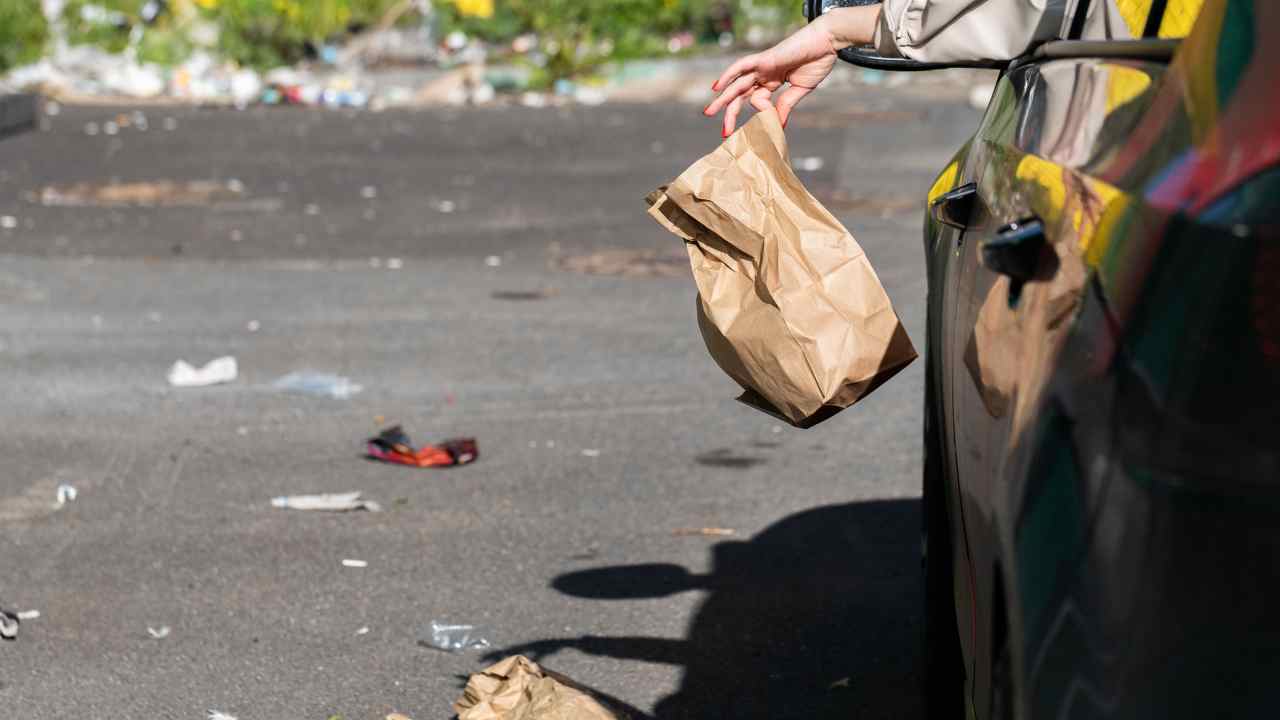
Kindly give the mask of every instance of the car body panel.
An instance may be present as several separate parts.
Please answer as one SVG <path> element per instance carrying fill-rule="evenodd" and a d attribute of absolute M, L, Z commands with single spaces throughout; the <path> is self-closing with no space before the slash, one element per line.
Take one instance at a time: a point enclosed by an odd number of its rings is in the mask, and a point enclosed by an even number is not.
<path fill-rule="evenodd" d="M 1264 529 L 1280 527 L 1280 420 L 1280 210 L 1280 87 L 1269 74 L 1280 70 L 1280 6 L 1260 0 L 1211 0 L 1172 64 L 1085 57 L 1016 64 L 1002 75 L 978 132 L 936 182 L 929 199 L 971 181 L 979 193 L 969 227 L 962 232 L 926 220 L 930 289 L 928 354 L 949 468 L 957 617 L 972 715 L 988 717 L 994 646 L 1007 626 L 1022 717 L 1191 717 L 1226 708 L 1247 717 L 1280 697 L 1260 675 L 1280 664 L 1280 624 L 1261 609 L 1280 585 L 1280 540 Z M 1003 223 L 1039 217 L 1047 236 L 1035 278 L 1021 286 L 983 266 L 980 247 Z M 1208 693 L 1186 683 L 1198 674 L 1239 690 L 1208 705 Z M 1214 631 L 1230 638 L 1251 663 L 1246 669 L 1210 640 Z"/>

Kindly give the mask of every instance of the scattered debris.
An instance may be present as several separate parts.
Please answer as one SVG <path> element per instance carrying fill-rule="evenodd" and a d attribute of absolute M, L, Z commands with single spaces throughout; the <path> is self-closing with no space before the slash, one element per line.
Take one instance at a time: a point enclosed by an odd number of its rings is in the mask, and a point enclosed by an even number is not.
<path fill-rule="evenodd" d="M 256 320 L 251 320 L 246 323 L 246 330 L 251 333 L 256 332 L 261 329 L 261 325 L 260 321 Z"/>
<path fill-rule="evenodd" d="M 42 616 L 39 610 L 31 609 L 33 610 L 18 611 L 15 616 L 21 621 L 37 619 Z"/>
<path fill-rule="evenodd" d="M 244 186 L 235 182 L 221 182 L 205 180 L 182 182 L 163 180 L 154 182 L 96 184 L 83 182 L 65 186 L 47 186 L 40 190 L 38 197 L 40 204 L 50 207 L 195 207 L 239 200 L 244 197 Z"/>
<path fill-rule="evenodd" d="M 632 250 L 604 250 L 588 254 L 563 257 L 558 259 L 554 264 L 559 269 L 574 272 L 597 275 L 611 275 L 627 277 L 683 277 L 689 274 L 689 259 L 687 253 L 680 251 Z"/>
<path fill-rule="evenodd" d="M 457 206 L 454 201 L 445 199 L 431 199 L 428 204 L 435 210 L 443 214 L 448 214 L 453 212 L 456 210 Z"/>
<path fill-rule="evenodd" d="M 276 497 L 271 500 L 271 505 L 276 508 L 309 511 L 320 511 L 339 512 L 361 510 L 376 512 L 381 510 L 381 506 L 373 501 L 362 499 L 359 490 L 354 492 L 284 496 Z"/>
<path fill-rule="evenodd" d="M 851 677 L 844 677 L 831 683 L 827 689 L 832 690 L 839 688 L 847 688 L 851 687 Z"/>
<path fill-rule="evenodd" d="M 520 104 L 525 107 L 536 108 L 541 108 L 546 107 L 549 103 L 547 96 L 541 93 L 533 92 L 526 92 L 520 95 Z"/>
<path fill-rule="evenodd" d="M 62 507 L 67 503 L 76 500 L 78 493 L 77 489 L 72 485 L 63 483 L 59 485 L 56 490 L 56 507 Z"/>
<path fill-rule="evenodd" d="M 581 454 L 586 457 L 590 457 L 593 458 L 601 456 L 601 450 L 597 449 L 589 448 L 581 450 Z"/>
<path fill-rule="evenodd" d="M 345 567 L 354 568 L 365 568 L 369 565 L 367 561 L 358 559 L 343 559 L 341 564 Z"/>
<path fill-rule="evenodd" d="M 169 383 L 176 387 L 201 387 L 234 381 L 238 374 L 237 360 L 232 356 L 223 356 L 210 361 L 202 367 L 196 368 L 183 360 L 179 360 L 172 366 L 167 375 Z"/>
<path fill-rule="evenodd" d="M 8 640 L 12 640 L 16 639 L 18 633 L 20 622 L 18 617 L 3 610 L 0 610 L 0 639 Z"/>
<path fill-rule="evenodd" d="M 705 527 L 701 528 L 679 528 L 672 531 L 672 536 L 731 536 L 736 534 L 735 529 L 715 527 Z"/>
<path fill-rule="evenodd" d="M 206 720 L 238 720 L 236 717 L 216 710 L 208 710 Z"/>
<path fill-rule="evenodd" d="M 154 639 L 163 639 L 169 636 L 171 629 L 168 625 L 163 625 L 158 627 L 154 627 L 148 626 L 147 629 L 148 634 Z"/>
<path fill-rule="evenodd" d="M 489 267 L 498 267 L 502 265 L 502 258 L 497 255 L 490 255 L 485 258 L 485 265 Z"/>
<path fill-rule="evenodd" d="M 366 441 L 366 455 L 371 458 L 391 463 L 420 467 L 443 467 L 468 464 L 478 459 L 478 448 L 475 438 L 458 438 L 448 439 L 438 444 L 427 444 L 417 448 L 399 424 L 384 430 Z"/>
<path fill-rule="evenodd" d="M 517 655 L 508 657 L 470 677 L 461 697 L 453 704 L 459 720 L 625 720 L 628 716 L 621 711 L 615 712 L 594 697 L 588 690 L 562 675 L 545 670 L 524 656 Z"/>
<path fill-rule="evenodd" d="M 608 101 L 608 94 L 604 91 L 598 88 L 588 87 L 579 87 L 571 94 L 575 101 L 583 105 L 594 106 L 603 104 Z"/>
<path fill-rule="evenodd" d="M 349 378 L 334 374 L 309 371 L 291 372 L 273 382 L 273 387 L 280 391 L 331 397 L 337 399 L 348 399 L 363 390 L 363 386 L 352 382 Z"/>
<path fill-rule="evenodd" d="M 386 716 L 385 720 L 412 720 L 408 716 L 398 713 L 391 713 Z"/>
<path fill-rule="evenodd" d="M 355 631 L 355 635 L 364 635 L 370 632 L 370 628 L 367 626 L 363 626 Z"/>
<path fill-rule="evenodd" d="M 527 291 L 495 291 L 490 294 L 491 298 L 499 300 L 516 301 L 533 301 L 546 299 L 557 296 L 558 291 L 552 288 Z"/>
<path fill-rule="evenodd" d="M 386 264 L 386 268 L 390 270 L 397 270 L 403 268 L 404 263 L 401 258 L 393 257 L 387 259 Z"/>
<path fill-rule="evenodd" d="M 431 638 L 420 640 L 420 644 L 425 644 L 434 648 L 450 652 L 464 650 L 483 650 L 491 647 L 490 641 L 478 634 L 475 626 L 467 624 L 443 624 L 433 620 L 430 624 Z"/>
<path fill-rule="evenodd" d="M 802 157 L 794 158 L 792 162 L 794 169 L 807 172 L 815 172 L 820 170 L 825 166 L 825 161 L 822 157 L 811 156 L 807 157 Z"/>

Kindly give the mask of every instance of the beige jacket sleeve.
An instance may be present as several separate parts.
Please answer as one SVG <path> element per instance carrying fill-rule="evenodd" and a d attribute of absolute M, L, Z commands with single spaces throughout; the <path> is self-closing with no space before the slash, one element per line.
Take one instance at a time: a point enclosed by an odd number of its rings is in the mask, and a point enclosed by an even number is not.
<path fill-rule="evenodd" d="M 886 57 L 901 57 L 924 62 L 938 63 L 1009 59 L 1019 55 L 1038 42 L 1066 37 L 1078 0 L 884 0 L 875 42 L 878 52 Z M 1116 0 L 1092 0 L 1087 11 L 1083 35 L 1084 39 L 1130 39 L 1141 33 L 1141 28 L 1133 29 L 1117 7 Z"/>

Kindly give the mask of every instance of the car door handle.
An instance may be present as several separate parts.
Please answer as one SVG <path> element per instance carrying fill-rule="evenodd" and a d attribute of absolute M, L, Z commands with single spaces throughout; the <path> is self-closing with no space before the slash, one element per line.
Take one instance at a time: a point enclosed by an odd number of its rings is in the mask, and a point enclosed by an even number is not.
<path fill-rule="evenodd" d="M 1043 223 L 1037 218 L 1033 217 L 1008 224 L 997 230 L 995 236 L 981 243 L 981 259 L 984 266 L 993 272 L 1007 276 L 1014 282 L 1019 284 L 1032 280 L 1035 276 L 1039 267 L 1040 256 L 1046 242 Z"/>
<path fill-rule="evenodd" d="M 968 183 L 951 190 L 940 196 L 931 203 L 930 208 L 931 217 L 938 223 L 961 230 L 968 229 L 977 195 L 977 188 L 975 183 Z"/>

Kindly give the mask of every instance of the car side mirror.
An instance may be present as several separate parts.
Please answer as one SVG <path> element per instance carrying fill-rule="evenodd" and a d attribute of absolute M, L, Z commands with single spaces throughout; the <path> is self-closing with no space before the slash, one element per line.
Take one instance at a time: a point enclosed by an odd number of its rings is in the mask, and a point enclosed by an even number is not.
<path fill-rule="evenodd" d="M 880 54 L 875 47 L 869 45 L 850 47 L 839 51 L 838 56 L 843 61 L 866 68 L 888 71 L 923 71 L 954 67 L 970 67 L 991 69 L 1004 67 L 1007 63 L 996 61 L 984 61 L 953 63 L 926 63 L 899 57 L 887 57 Z M 805 17 L 810 22 L 826 12 L 839 8 L 880 4 L 882 0 L 803 0 Z"/>

